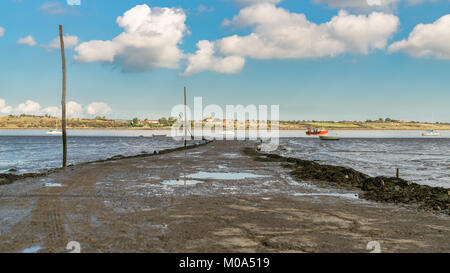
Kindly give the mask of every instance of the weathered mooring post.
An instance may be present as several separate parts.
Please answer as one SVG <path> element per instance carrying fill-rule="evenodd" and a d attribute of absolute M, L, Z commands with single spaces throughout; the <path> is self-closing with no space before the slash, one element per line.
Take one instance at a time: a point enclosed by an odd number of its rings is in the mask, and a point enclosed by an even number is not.
<path fill-rule="evenodd" d="M 67 165 L 67 144 L 66 123 L 66 66 L 65 51 L 63 33 L 63 29 L 62 25 L 59 25 L 59 32 L 61 49 L 62 65 L 62 71 L 63 75 L 62 80 L 62 99 L 61 103 L 62 107 L 62 131 L 63 151 L 63 161 L 62 166 L 64 169 Z"/>
<path fill-rule="evenodd" d="M 184 118 L 185 122 L 184 127 L 184 146 L 186 149 L 187 145 L 187 106 L 186 91 L 186 87 L 184 87 Z"/>

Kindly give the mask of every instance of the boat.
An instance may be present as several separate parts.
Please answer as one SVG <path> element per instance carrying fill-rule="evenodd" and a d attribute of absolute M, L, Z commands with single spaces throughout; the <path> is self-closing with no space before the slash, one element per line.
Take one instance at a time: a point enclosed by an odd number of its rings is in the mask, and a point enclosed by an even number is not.
<path fill-rule="evenodd" d="M 421 136 L 440 136 L 440 133 L 435 131 L 436 130 L 427 130 L 421 134 L 423 135 Z"/>
<path fill-rule="evenodd" d="M 223 135 L 231 135 L 229 136 L 234 135 L 235 135 L 235 132 L 230 130 L 226 130 L 228 131 L 223 131 Z"/>
<path fill-rule="evenodd" d="M 165 137 L 168 135 L 164 134 L 153 134 L 153 137 Z"/>
<path fill-rule="evenodd" d="M 60 136 L 62 135 L 62 131 L 57 129 L 57 127 L 58 129 L 58 120 L 56 120 L 55 125 L 55 127 L 56 129 L 52 129 L 47 131 L 46 133 L 47 135 Z"/>
<path fill-rule="evenodd" d="M 318 137 L 322 140 L 333 141 L 337 141 L 341 139 L 339 136 L 329 136 L 321 135 Z"/>
<path fill-rule="evenodd" d="M 48 135 L 53 135 L 58 136 L 62 135 L 62 131 L 58 130 L 49 130 L 45 133 Z"/>
<path fill-rule="evenodd" d="M 318 136 L 326 135 L 328 134 L 328 130 L 318 129 L 308 129 L 306 132 L 307 135 L 320 135 Z"/>
<path fill-rule="evenodd" d="M 440 136 L 440 133 L 435 131 L 433 128 L 433 126 L 431 130 L 424 130 L 426 131 L 422 132 L 422 136 Z M 432 116 L 432 122 L 431 122 L 433 125 L 434 121 L 434 112 Z"/>

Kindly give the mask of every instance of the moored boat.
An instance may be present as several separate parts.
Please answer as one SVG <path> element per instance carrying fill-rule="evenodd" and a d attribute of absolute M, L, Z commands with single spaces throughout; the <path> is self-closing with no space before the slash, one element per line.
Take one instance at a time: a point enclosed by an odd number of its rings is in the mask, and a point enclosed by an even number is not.
<path fill-rule="evenodd" d="M 423 135 L 421 136 L 440 136 L 440 133 L 435 131 L 436 130 L 427 130 L 421 134 Z"/>
<path fill-rule="evenodd" d="M 230 130 L 225 130 L 227 131 L 223 131 L 223 135 L 226 135 L 224 136 L 229 135 L 231 135 L 229 136 L 234 135 L 235 135 L 235 132 Z"/>
<path fill-rule="evenodd" d="M 57 129 L 58 127 L 58 120 L 56 120 L 55 125 L 55 129 L 48 130 L 46 133 L 47 135 L 60 136 L 62 135 L 62 131 Z"/>
<path fill-rule="evenodd" d="M 326 135 L 328 134 L 328 130 L 318 129 L 308 129 L 306 132 L 307 135 L 317 135 L 321 136 L 322 135 Z"/>
<path fill-rule="evenodd" d="M 48 135 L 53 135 L 57 136 L 62 135 L 62 131 L 58 130 L 50 130 L 45 133 Z"/>

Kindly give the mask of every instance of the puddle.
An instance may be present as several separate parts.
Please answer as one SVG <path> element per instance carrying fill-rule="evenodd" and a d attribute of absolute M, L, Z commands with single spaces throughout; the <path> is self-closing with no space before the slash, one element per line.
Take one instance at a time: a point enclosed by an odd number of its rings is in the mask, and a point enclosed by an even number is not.
<path fill-rule="evenodd" d="M 97 216 L 91 216 L 90 218 L 90 222 L 93 227 L 98 227 L 102 226 L 102 223 L 98 220 Z"/>
<path fill-rule="evenodd" d="M 293 186 L 297 186 L 302 187 L 313 189 L 318 189 L 317 187 L 309 183 L 303 182 L 299 182 L 293 179 L 292 178 L 292 177 L 282 174 L 283 175 L 279 175 L 284 179 L 287 180 L 287 183 Z"/>
<path fill-rule="evenodd" d="M 168 227 L 168 225 L 166 224 L 153 224 L 151 225 L 153 228 L 162 229 L 167 229 Z"/>
<path fill-rule="evenodd" d="M 208 179 L 229 180 L 238 180 L 250 178 L 257 178 L 268 177 L 264 175 L 260 175 L 249 173 L 235 173 L 215 172 L 199 172 L 197 173 L 188 175 L 189 178 L 200 179 Z"/>
<path fill-rule="evenodd" d="M 235 158 L 239 157 L 239 154 L 231 153 L 226 153 L 222 154 L 224 157 L 231 158 Z"/>
<path fill-rule="evenodd" d="M 42 247 L 40 246 L 36 246 L 28 248 L 27 248 L 22 251 L 22 253 L 36 253 L 42 249 Z"/>
<path fill-rule="evenodd" d="M 295 193 L 292 195 L 297 196 L 324 196 L 339 197 L 353 199 L 359 199 L 359 198 L 358 194 L 353 194 L 347 193 L 349 194 L 333 193 Z"/>
<path fill-rule="evenodd" d="M 169 186 L 179 186 L 190 185 L 194 185 L 203 183 L 205 182 L 201 181 L 189 179 L 190 180 L 167 180 L 161 183 L 161 184 Z"/>
<path fill-rule="evenodd" d="M 45 183 L 44 186 L 47 187 L 62 187 L 65 186 L 59 183 Z"/>

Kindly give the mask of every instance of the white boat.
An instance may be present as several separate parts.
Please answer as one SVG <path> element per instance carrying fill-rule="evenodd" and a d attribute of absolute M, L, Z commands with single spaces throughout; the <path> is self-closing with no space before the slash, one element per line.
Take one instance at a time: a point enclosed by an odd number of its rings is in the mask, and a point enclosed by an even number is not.
<path fill-rule="evenodd" d="M 440 136 L 440 133 L 435 131 L 434 129 L 430 129 L 432 130 L 427 130 L 422 133 L 422 136 Z M 432 123 L 434 123 L 434 113 L 432 116 Z"/>
<path fill-rule="evenodd" d="M 226 130 L 228 131 L 223 131 L 223 135 L 231 135 L 229 136 L 234 135 L 235 135 L 235 132 L 234 131 Z"/>
<path fill-rule="evenodd" d="M 57 129 L 51 129 L 53 130 L 48 130 L 46 133 L 47 135 L 60 136 L 62 135 L 62 131 Z M 56 120 L 56 126 L 54 127 L 58 128 L 57 124 L 58 122 L 58 120 Z"/>
<path fill-rule="evenodd" d="M 62 131 L 58 130 L 50 130 L 45 133 L 48 135 L 62 135 Z"/>
<path fill-rule="evenodd" d="M 427 130 L 421 134 L 423 135 L 421 136 L 440 136 L 440 133 L 433 130 Z"/>

